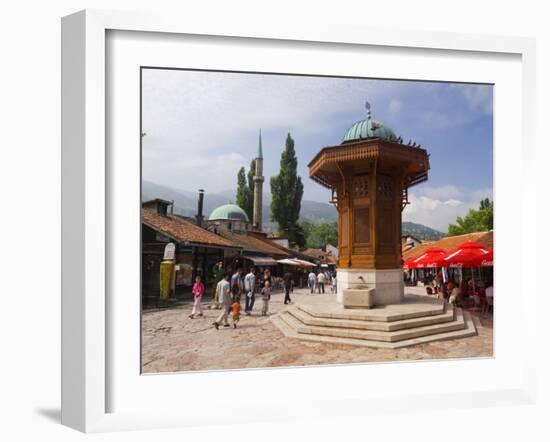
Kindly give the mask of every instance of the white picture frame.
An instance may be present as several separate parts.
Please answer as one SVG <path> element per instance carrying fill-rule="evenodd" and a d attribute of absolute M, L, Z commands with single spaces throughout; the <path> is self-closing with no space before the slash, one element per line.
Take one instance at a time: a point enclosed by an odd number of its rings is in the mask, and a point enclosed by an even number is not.
<path fill-rule="evenodd" d="M 108 329 L 113 319 L 108 301 L 110 252 L 109 248 L 111 215 L 106 123 L 108 117 L 106 65 L 106 32 L 152 32 L 167 35 L 197 35 L 295 42 L 325 43 L 384 48 L 425 49 L 431 51 L 513 55 L 521 58 L 521 108 L 514 112 L 521 117 L 520 149 L 523 165 L 522 187 L 517 191 L 523 202 L 519 219 L 521 223 L 521 274 L 527 275 L 526 257 L 533 252 L 536 242 L 536 229 L 532 228 L 536 218 L 536 177 L 525 173 L 534 156 L 535 142 L 535 45 L 533 40 L 525 38 L 403 31 L 397 33 L 384 30 L 338 26 L 320 29 L 310 25 L 297 28 L 278 23 L 268 27 L 247 23 L 221 23 L 198 19 L 181 22 L 179 17 L 109 11 L 87 10 L 63 18 L 62 27 L 62 424 L 86 432 L 210 424 L 213 416 L 202 416 L 199 406 L 194 413 L 160 407 L 147 411 L 111 411 L 109 393 L 113 387 L 109 374 L 113 356 L 108 339 Z M 285 410 L 276 407 L 269 411 L 269 420 L 302 417 L 335 416 L 334 401 L 338 401 L 337 415 L 404 411 L 414 403 L 414 408 L 427 410 L 470 407 L 473 399 L 479 407 L 503 404 L 535 404 L 536 379 L 535 320 L 521 323 L 526 345 L 521 354 L 522 381 L 484 391 L 480 389 L 450 394 L 403 395 L 387 394 L 373 398 L 360 392 L 353 397 L 333 395 L 309 400 L 314 406 L 306 409 L 289 404 Z M 523 291 L 535 293 L 535 280 L 524 277 Z M 536 301 L 519 298 L 519 308 L 526 311 Z M 247 417 L 251 422 L 266 419 L 262 414 L 253 413 Z M 343 367 L 331 367 L 328 372 L 336 376 Z M 209 373 L 220 381 L 224 378 L 224 373 Z M 286 372 L 290 377 L 300 369 L 291 369 Z M 246 370 L 231 376 L 247 376 Z M 177 381 L 174 376 L 165 383 Z M 498 285 L 498 271 L 494 280 Z"/>

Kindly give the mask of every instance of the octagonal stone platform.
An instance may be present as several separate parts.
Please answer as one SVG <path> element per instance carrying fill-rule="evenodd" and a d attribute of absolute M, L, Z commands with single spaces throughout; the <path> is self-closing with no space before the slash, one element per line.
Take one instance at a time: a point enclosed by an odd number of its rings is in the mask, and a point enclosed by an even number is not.
<path fill-rule="evenodd" d="M 441 300 L 415 295 L 405 295 L 403 303 L 379 306 L 369 309 L 347 309 L 331 295 L 312 296 L 306 300 L 291 306 L 272 318 L 272 321 L 284 335 L 305 340 L 383 348 L 397 348 L 440 340 L 464 338 L 477 334 L 476 326 L 469 313 L 449 305 Z"/>

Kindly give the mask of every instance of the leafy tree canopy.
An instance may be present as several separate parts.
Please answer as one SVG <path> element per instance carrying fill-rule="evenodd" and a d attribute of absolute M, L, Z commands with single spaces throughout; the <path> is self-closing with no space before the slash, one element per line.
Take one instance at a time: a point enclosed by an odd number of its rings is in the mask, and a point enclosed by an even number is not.
<path fill-rule="evenodd" d="M 493 201 L 488 198 L 486 198 L 480 202 L 480 206 L 478 210 L 470 209 L 468 214 L 463 217 L 457 217 L 455 225 L 450 223 L 447 236 L 454 236 L 468 233 L 492 230 L 493 228 Z"/>
<path fill-rule="evenodd" d="M 253 193 L 248 185 L 244 167 L 241 167 L 238 173 L 237 180 L 237 188 L 236 201 L 237 205 L 243 209 L 247 214 L 250 221 L 252 221 Z"/>
<path fill-rule="evenodd" d="M 247 175 L 248 183 L 249 189 L 250 187 L 251 192 L 254 192 L 254 181 L 253 179 L 255 175 L 255 159 L 253 159 L 250 164 L 250 168 Z"/>
<path fill-rule="evenodd" d="M 305 236 L 305 243 L 306 247 L 319 249 L 320 248 L 324 248 L 327 244 L 331 244 L 335 246 L 338 244 L 338 227 L 336 222 L 330 223 L 323 223 L 315 224 L 308 220 L 302 220 L 299 224 L 303 231 Z"/>
<path fill-rule="evenodd" d="M 303 184 L 300 177 L 297 174 L 297 159 L 294 147 L 294 141 L 289 133 L 287 135 L 285 147 L 281 155 L 280 168 L 279 174 L 271 177 L 270 183 L 272 196 L 271 209 L 271 220 L 277 222 L 281 231 L 288 236 L 290 244 L 297 244 L 302 241 L 299 237 L 301 232 L 297 225 L 301 207 L 301 203 L 303 195 Z"/>

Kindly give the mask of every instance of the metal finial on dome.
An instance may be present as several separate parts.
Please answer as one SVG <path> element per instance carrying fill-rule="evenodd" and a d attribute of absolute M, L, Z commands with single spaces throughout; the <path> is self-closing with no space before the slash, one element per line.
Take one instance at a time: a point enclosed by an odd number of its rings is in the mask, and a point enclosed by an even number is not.
<path fill-rule="evenodd" d="M 370 120 L 371 118 L 371 104 L 367 101 L 366 100 L 365 107 L 367 110 L 368 118 L 366 119 Z"/>

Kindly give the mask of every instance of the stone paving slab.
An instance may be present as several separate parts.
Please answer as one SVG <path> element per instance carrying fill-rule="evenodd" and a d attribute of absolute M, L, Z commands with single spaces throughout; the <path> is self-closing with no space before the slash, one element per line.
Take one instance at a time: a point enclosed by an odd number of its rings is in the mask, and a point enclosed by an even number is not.
<path fill-rule="evenodd" d="M 211 324 L 220 311 L 205 309 L 205 318 L 188 319 L 192 307 L 190 303 L 175 308 L 145 312 L 142 317 L 142 351 L 143 373 L 151 373 L 248 368 L 264 368 L 352 363 L 358 363 L 488 357 L 493 356 L 493 339 L 492 318 L 489 314 L 475 313 L 483 326 L 478 329 L 478 335 L 467 338 L 418 344 L 412 347 L 398 348 L 374 348 L 347 344 L 343 342 L 316 342 L 290 338 L 281 333 L 268 317 L 258 316 L 261 302 L 257 302 L 253 316 L 242 316 L 237 329 L 225 328 L 216 331 Z M 271 316 L 288 307 L 283 304 L 283 294 L 275 293 L 270 304 Z M 305 297 L 332 297 L 336 295 L 306 295 L 307 290 L 297 290 L 290 296 L 296 304 Z"/>

